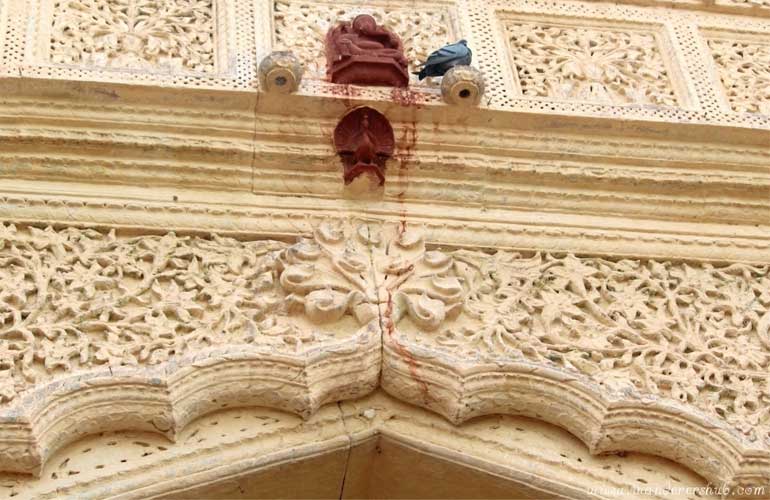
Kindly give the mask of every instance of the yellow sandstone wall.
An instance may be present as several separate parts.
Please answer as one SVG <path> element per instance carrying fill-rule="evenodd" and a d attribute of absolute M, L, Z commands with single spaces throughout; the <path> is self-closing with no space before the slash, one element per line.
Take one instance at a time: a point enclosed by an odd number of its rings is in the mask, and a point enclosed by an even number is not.
<path fill-rule="evenodd" d="M 285 490 L 300 496 L 360 496 L 461 495 L 468 483 L 480 482 L 489 496 L 612 498 L 618 491 L 666 499 L 665 487 L 720 485 L 756 498 L 770 495 L 770 4 L 765 1 L 587 1 L 375 0 L 370 2 L 273 0 L 0 0 L 0 471 L 0 491 L 19 498 L 94 497 L 274 496 Z M 445 100 L 439 81 L 412 81 L 407 89 L 332 84 L 325 76 L 324 37 L 330 27 L 365 12 L 402 37 L 411 70 L 442 44 L 467 39 L 486 90 L 478 105 Z M 332 135 L 342 115 L 359 106 L 370 106 L 389 119 L 397 143 L 381 189 L 353 191 L 345 186 Z M 283 69 L 299 81 L 295 92 L 279 93 L 264 71 L 282 63 L 275 51 L 290 51 L 298 64 Z M 313 489 L 293 489 L 307 473 Z M 675 490 L 674 496 L 695 499 L 695 492 Z M 388 478 L 413 472 L 403 483 Z"/>

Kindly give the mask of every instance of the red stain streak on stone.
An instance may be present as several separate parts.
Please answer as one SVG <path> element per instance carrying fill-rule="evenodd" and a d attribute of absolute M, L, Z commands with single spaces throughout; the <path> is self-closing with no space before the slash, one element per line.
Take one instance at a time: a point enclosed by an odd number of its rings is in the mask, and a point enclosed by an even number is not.
<path fill-rule="evenodd" d="M 411 376 L 413 380 L 418 383 L 423 393 L 426 403 L 430 402 L 432 398 L 429 393 L 428 383 L 419 376 L 417 362 L 413 356 L 402 346 L 394 336 L 395 328 L 394 322 L 392 317 L 393 313 L 393 304 L 392 291 L 387 289 L 388 297 L 386 310 L 384 315 L 385 321 L 385 326 L 388 336 L 397 352 L 406 362 Z"/>
<path fill-rule="evenodd" d="M 404 125 L 403 132 L 399 140 L 399 147 L 400 151 L 398 155 L 398 179 L 402 189 L 397 195 L 397 197 L 402 206 L 401 213 L 402 222 L 405 226 L 406 209 L 403 205 L 405 193 L 408 186 L 409 178 L 408 173 L 409 165 L 413 158 L 414 149 L 417 141 L 416 123 L 409 123 Z"/>
<path fill-rule="evenodd" d="M 420 107 L 418 103 L 420 101 L 418 93 L 407 88 L 406 89 L 398 88 L 393 88 L 391 91 L 391 98 L 393 102 L 397 103 L 402 106 L 407 107 L 414 107 L 419 109 Z"/>
<path fill-rule="evenodd" d="M 333 96 L 341 97 L 345 107 L 349 109 L 354 106 L 352 99 L 359 97 L 361 94 L 361 90 L 355 86 L 344 84 L 335 84 L 329 86 L 329 91 Z"/>
<path fill-rule="evenodd" d="M 405 196 L 409 181 L 409 169 L 410 163 L 413 159 L 414 151 L 417 141 L 417 129 L 415 120 L 404 125 L 403 132 L 399 140 L 398 169 L 398 177 L 401 190 L 397 195 L 400 206 L 398 233 L 398 239 L 407 231 L 408 213 L 405 203 Z M 429 385 L 419 375 L 417 362 L 408 350 L 402 346 L 394 336 L 395 327 L 392 318 L 392 292 L 388 288 L 388 303 L 386 317 L 388 335 L 396 350 L 408 365 L 411 377 L 420 386 L 426 405 L 433 399 L 429 392 Z M 394 89 L 391 94 L 394 100 L 405 106 L 415 106 L 415 93 L 408 90 Z M 413 270 L 413 264 L 395 276 L 400 276 Z"/>

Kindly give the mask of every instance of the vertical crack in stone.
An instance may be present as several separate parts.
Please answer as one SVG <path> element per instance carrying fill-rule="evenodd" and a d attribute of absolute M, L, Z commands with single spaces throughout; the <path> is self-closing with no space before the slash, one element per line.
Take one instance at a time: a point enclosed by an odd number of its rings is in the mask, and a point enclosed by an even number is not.
<path fill-rule="evenodd" d="M 337 406 L 339 410 L 341 419 L 348 441 L 348 445 L 346 457 L 339 488 L 339 500 L 342 500 L 348 471 L 353 444 L 353 440 L 346 423 L 344 412 L 341 405 L 342 403 L 338 401 Z"/>
<path fill-rule="evenodd" d="M 368 250 L 370 262 L 370 268 L 371 278 L 374 288 L 374 294 L 379 322 L 379 335 L 380 357 L 380 367 L 378 377 L 379 381 L 377 386 L 381 386 L 381 380 L 384 367 L 383 365 L 385 357 L 384 348 L 384 340 L 385 322 L 387 318 L 383 314 L 380 302 L 380 295 L 379 293 L 381 284 L 378 281 L 373 248 L 369 245 Z M 367 222 L 366 226 L 367 234 L 367 238 L 371 238 L 371 227 Z"/>

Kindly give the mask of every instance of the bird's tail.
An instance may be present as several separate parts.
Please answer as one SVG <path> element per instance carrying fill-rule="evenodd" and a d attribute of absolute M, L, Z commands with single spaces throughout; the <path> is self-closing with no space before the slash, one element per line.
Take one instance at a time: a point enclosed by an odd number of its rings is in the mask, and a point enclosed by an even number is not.
<path fill-rule="evenodd" d="M 411 73 L 417 76 L 418 76 L 419 80 L 423 80 L 426 77 L 425 70 L 424 68 L 417 72 L 413 72 Z"/>

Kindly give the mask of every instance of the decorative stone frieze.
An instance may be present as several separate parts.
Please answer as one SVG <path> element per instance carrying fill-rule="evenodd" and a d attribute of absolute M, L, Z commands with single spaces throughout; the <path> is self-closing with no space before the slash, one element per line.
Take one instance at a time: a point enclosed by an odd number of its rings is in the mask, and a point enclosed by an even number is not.
<path fill-rule="evenodd" d="M 249 0 L 192 2 L 0 0 L 0 422 L 0 470 L 59 477 L 54 484 L 41 481 L 26 492 L 79 492 L 98 483 L 98 493 L 164 494 L 166 486 L 146 480 L 157 469 L 173 482 L 172 466 L 148 459 L 130 471 L 121 465 L 81 486 L 62 451 L 91 433 L 152 432 L 174 443 L 173 459 L 195 471 L 183 484 L 251 469 L 244 462 L 278 465 L 301 445 L 304 456 L 343 449 L 376 435 L 405 438 L 410 414 L 425 414 L 423 429 L 444 429 L 424 448 L 436 454 L 476 424 L 514 415 L 561 426 L 578 438 L 583 455 L 634 452 L 666 456 L 714 483 L 756 485 L 770 482 L 770 170 L 767 57 L 768 9 L 741 1 L 420 0 L 416 1 Z M 445 43 L 467 38 L 484 81 L 484 96 L 476 107 L 443 105 L 439 87 L 386 88 L 326 81 L 324 40 L 331 27 L 366 13 L 401 39 L 411 68 Z M 285 426 L 241 449 L 233 435 L 201 448 L 189 441 L 199 418 L 233 406 L 288 412 L 296 441 Z M 553 495 L 580 497 L 590 484 L 629 484 L 604 471 L 598 458 L 594 470 Z M 478 74 L 458 68 L 442 82 L 457 96 L 466 88 L 473 102 L 482 94 Z M 380 387 L 390 402 L 351 415 L 343 409 Z M 485 439 L 464 441 L 468 448 L 503 449 L 522 461 L 523 447 Z M 567 465 L 556 454 L 537 462 L 557 474 Z M 492 453 L 487 472 L 511 474 Z M 538 467 L 521 465 L 519 480 L 532 482 Z M 324 443 L 301 444 L 310 428 Z M 347 196 L 362 180 L 367 196 Z M 378 416 L 411 403 L 416 409 Z M 233 468 L 211 472 L 217 460 Z"/>
<path fill-rule="evenodd" d="M 736 112 L 761 113 L 770 116 L 770 44 L 759 40 L 743 39 L 737 34 L 723 34 L 722 37 L 714 36 L 707 39 L 708 46 L 714 59 L 727 99 L 732 110 Z"/>
<path fill-rule="evenodd" d="M 140 82 L 165 86 L 226 89 L 255 87 L 256 73 L 254 4 L 249 2 L 225 2 L 221 0 L 174 0 L 163 2 L 132 0 L 117 2 L 101 0 L 83 0 L 20 2 L 5 2 L 0 21 L 5 36 L 0 39 L 0 69 L 18 77 L 106 82 Z"/>
<path fill-rule="evenodd" d="M 752 33 L 747 48 L 766 37 L 769 24 L 763 8 L 748 9 L 745 2 L 677 2 L 678 9 L 662 9 L 663 2 L 633 0 L 613 4 L 602 1 L 471 1 L 460 4 L 452 0 L 374 2 L 364 7 L 355 2 L 268 0 L 225 2 L 213 0 L 196 4 L 195 15 L 187 14 L 185 2 L 171 2 L 155 11 L 138 0 L 100 10 L 100 2 L 28 2 L 6 0 L 1 19 L 0 71 L 5 77 L 108 82 L 140 82 L 193 89 L 254 90 L 257 78 L 256 66 L 268 53 L 292 50 L 307 69 L 303 95 L 333 95 L 341 91 L 325 81 L 325 36 L 329 29 L 360 14 L 371 14 L 377 22 L 403 39 L 410 70 L 436 48 L 466 37 L 475 49 L 475 65 L 487 76 L 485 107 L 500 110 L 594 117 L 618 116 L 643 121 L 768 128 L 767 116 L 758 111 L 736 113 L 715 87 L 722 85 L 712 56 L 697 31 L 714 23 L 727 26 L 727 31 Z M 422 105 L 440 102 L 439 90 L 412 80 L 415 91 L 404 101 Z M 355 89 L 356 97 L 391 100 L 389 90 Z M 580 39 L 587 35 L 600 45 L 581 56 Z M 101 13 L 81 23 L 75 21 L 91 12 Z M 740 20 L 722 13 L 751 13 Z M 113 20 L 126 15 L 126 28 Z M 546 30 L 559 31 L 559 36 L 545 35 Z M 532 27 L 531 40 L 524 36 Z M 78 26 L 68 31 L 68 23 Z"/>
<path fill-rule="evenodd" d="M 451 307 L 425 299 L 423 316 L 408 314 L 413 326 L 405 327 L 406 335 L 422 345 L 483 362 L 524 360 L 567 369 L 591 378 L 612 392 L 628 390 L 656 395 L 689 404 L 729 423 L 752 441 L 770 443 L 769 397 L 767 392 L 770 339 L 770 272 L 767 266 L 732 265 L 728 266 L 694 265 L 654 261 L 593 259 L 544 255 L 528 257 L 503 251 L 493 256 L 463 251 L 444 256 L 446 269 L 456 269 L 463 278 L 464 290 L 455 280 L 456 295 L 469 297 L 464 303 L 464 321 L 443 321 Z M 441 330 L 439 335 L 417 334 L 421 331 Z M 426 298 L 438 293 L 425 288 Z"/>
<path fill-rule="evenodd" d="M 593 102 L 601 104 L 649 104 L 667 106 L 677 106 L 677 100 L 664 61 L 656 32 L 616 29 L 609 29 L 541 23 L 534 21 L 509 21 L 505 25 L 519 87 L 524 96 Z"/>
<path fill-rule="evenodd" d="M 379 369 L 379 321 L 367 256 L 360 243 L 327 226 L 320 226 L 317 238 L 292 245 L 270 241 L 245 242 L 216 237 L 143 236 L 124 238 L 91 230 L 18 229 L 3 224 L 0 239 L 0 411 L 0 469 L 34 473 L 50 452 L 81 434 L 125 426 L 160 431 L 171 437 L 188 421 L 223 404 L 261 404 L 308 416 L 331 397 L 364 395 L 375 387 Z M 346 363 L 358 374 L 354 380 L 337 370 Z"/>
<path fill-rule="evenodd" d="M 58 64 L 97 66 L 122 69 L 164 69 L 168 71 L 211 73 L 215 71 L 216 32 L 215 0 L 177 0 L 162 2 L 143 0 L 130 0 L 122 2 L 113 2 L 102 0 L 66 0 L 53 3 L 53 19 L 50 37 L 50 62 Z"/>
<path fill-rule="evenodd" d="M 390 394 L 437 411 L 456 423 L 487 413 L 510 412 L 548 420 L 568 428 L 596 452 L 632 449 L 659 454 L 685 464 L 714 481 L 751 481 L 756 473 L 770 479 L 770 405 L 768 367 L 770 360 L 770 270 L 769 266 L 689 264 L 655 260 L 614 260 L 533 254 L 427 250 L 416 231 L 402 226 L 386 237 L 375 260 L 380 279 L 385 352 L 382 385 Z M 662 435 L 676 436 L 691 447 L 685 454 Z M 752 466 L 739 466 L 740 457 L 754 456 L 761 473 Z M 636 443 L 633 436 L 656 436 L 648 443 Z"/>
<path fill-rule="evenodd" d="M 711 480 L 734 481 L 747 473 L 734 462 L 753 455 L 760 474 L 770 475 L 768 370 L 770 343 L 770 270 L 767 265 L 684 263 L 653 259 L 613 259 L 428 248 L 422 229 L 410 224 L 384 224 L 372 221 L 343 225 L 327 222 L 297 244 L 167 235 L 126 237 L 90 230 L 3 227 L 0 274 L 2 295 L 2 402 L 0 419 L 7 446 L 1 466 L 7 470 L 34 472 L 52 451 L 83 433 L 150 422 L 171 437 L 188 421 L 213 408 L 206 394 L 193 388 L 214 381 L 217 404 L 256 403 L 309 415 L 325 401 L 365 394 L 376 386 L 380 337 L 385 349 L 382 385 L 391 394 L 441 413 L 455 423 L 494 411 L 532 416 L 566 427 L 595 451 L 651 451 L 684 463 Z M 111 400 L 107 422 L 92 411 L 84 421 L 81 407 Z M 656 431 L 655 451 L 630 438 Z M 130 385 L 146 386 L 148 400 L 138 407 Z M 699 452 L 681 455 L 676 439 L 684 439 Z M 31 449 L 9 444 L 11 438 L 34 444 Z M 348 369 L 361 370 L 356 380 L 344 379 Z M 303 384 L 289 383 L 301 366 Z"/>
<path fill-rule="evenodd" d="M 547 2 L 541 3 L 518 0 L 514 3 L 496 2 L 490 8 L 505 37 L 503 51 L 510 60 L 513 92 L 516 98 L 523 98 L 521 105 L 542 100 L 565 102 L 565 108 L 588 110 L 591 105 L 617 109 L 616 113 L 625 114 L 627 106 L 692 108 L 693 95 L 681 68 L 683 62 L 672 56 L 677 53 L 679 38 L 671 34 L 669 22 L 656 11 L 623 7 L 614 10 L 600 3 Z M 480 69 L 486 74 L 492 73 L 483 47 L 480 51 Z"/>

